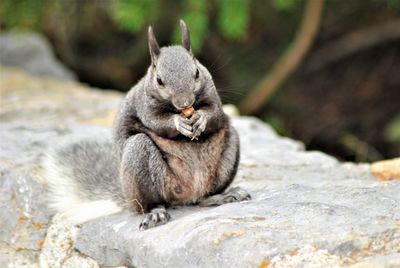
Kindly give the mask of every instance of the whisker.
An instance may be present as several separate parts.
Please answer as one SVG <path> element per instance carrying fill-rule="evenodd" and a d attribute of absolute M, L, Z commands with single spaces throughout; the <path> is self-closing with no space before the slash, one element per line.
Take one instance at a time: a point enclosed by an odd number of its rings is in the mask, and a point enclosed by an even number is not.
<path fill-rule="evenodd" d="M 218 61 L 222 56 L 222 54 L 218 54 L 220 55 L 217 55 L 217 57 L 215 57 L 212 63 L 208 66 L 207 67 L 208 70 L 212 69 Z"/>
<path fill-rule="evenodd" d="M 216 67 L 218 68 L 214 68 L 214 63 L 212 66 L 208 67 L 208 69 L 210 72 L 215 74 L 218 71 L 225 67 L 232 62 L 233 57 L 231 56 L 227 58 L 226 57 L 223 63 L 220 65 Z M 220 54 L 219 58 L 221 56 Z"/>

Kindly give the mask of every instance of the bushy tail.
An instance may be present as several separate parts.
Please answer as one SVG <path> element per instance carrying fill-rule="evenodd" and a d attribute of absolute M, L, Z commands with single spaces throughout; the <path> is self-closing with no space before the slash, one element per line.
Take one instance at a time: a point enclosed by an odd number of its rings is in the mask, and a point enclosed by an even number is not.
<path fill-rule="evenodd" d="M 109 135 L 103 136 L 97 135 L 93 137 L 66 140 L 52 149 L 46 156 L 43 164 L 44 172 L 44 176 L 49 189 L 48 196 L 49 207 L 62 215 L 65 219 L 73 224 L 80 224 L 93 219 L 117 213 L 123 210 L 123 205 L 122 194 L 119 183 L 118 172 L 118 163 L 117 158 L 114 153 Z"/>

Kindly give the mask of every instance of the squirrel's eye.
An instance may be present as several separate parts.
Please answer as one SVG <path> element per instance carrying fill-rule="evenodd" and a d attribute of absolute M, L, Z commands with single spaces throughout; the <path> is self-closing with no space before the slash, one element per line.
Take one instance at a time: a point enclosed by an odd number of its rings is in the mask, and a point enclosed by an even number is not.
<path fill-rule="evenodd" d="M 159 78 L 161 77 L 157 75 L 157 83 L 161 86 L 165 85 L 164 84 L 161 78 Z"/>
<path fill-rule="evenodd" d="M 196 68 L 195 79 L 198 79 L 199 77 L 199 70 L 197 69 Z"/>

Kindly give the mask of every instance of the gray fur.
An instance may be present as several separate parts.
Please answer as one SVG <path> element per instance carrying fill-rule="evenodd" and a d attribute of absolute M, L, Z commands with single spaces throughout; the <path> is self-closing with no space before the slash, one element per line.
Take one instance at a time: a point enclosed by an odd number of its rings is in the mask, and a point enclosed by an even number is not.
<path fill-rule="evenodd" d="M 180 20 L 180 25 L 182 33 L 182 46 L 187 50 L 191 52 L 191 46 L 190 35 L 189 30 L 186 24 L 183 20 Z"/>
<path fill-rule="evenodd" d="M 74 139 L 67 141 L 53 149 L 47 157 L 52 159 L 55 165 L 62 168 L 58 169 L 58 173 L 66 178 L 73 178 L 74 182 L 79 185 L 79 191 L 75 194 L 83 200 L 98 200 L 99 198 L 117 200 L 121 205 L 123 202 L 121 188 L 117 180 L 119 172 L 118 167 L 118 159 L 113 149 L 111 139 L 98 136 L 95 138 L 91 137 Z M 53 184 L 50 180 L 48 184 Z"/>
<path fill-rule="evenodd" d="M 90 200 L 111 199 L 120 205 L 140 213 L 152 212 L 142 221 L 141 230 L 158 225 L 158 219 L 164 224 L 170 217 L 166 211 L 154 212 L 154 208 L 172 204 L 189 204 L 197 202 L 219 204 L 235 201 L 247 200 L 249 196 L 245 194 L 235 194 L 218 195 L 212 198 L 212 202 L 206 202 L 207 197 L 223 192 L 231 183 L 237 171 L 240 153 L 238 135 L 229 122 L 229 118 L 223 113 L 222 105 L 211 76 L 207 69 L 195 59 L 190 49 L 189 31 L 185 23 L 181 22 L 184 46 L 174 46 L 159 48 L 153 30 L 149 27 L 149 47 L 152 63 L 145 76 L 128 93 L 121 105 L 114 124 L 113 139 L 114 147 L 108 142 L 101 144 L 97 141 L 90 140 L 80 141 L 59 150 L 54 157 L 59 165 L 69 172 L 68 177 L 73 179 L 79 194 Z M 194 106 L 195 113 L 189 118 L 182 116 L 181 109 Z"/>
<path fill-rule="evenodd" d="M 155 64 L 156 59 L 159 54 L 160 54 L 160 50 L 159 45 L 154 35 L 154 34 L 153 30 L 151 26 L 149 26 L 148 31 L 148 40 L 149 48 L 151 59 L 153 64 Z"/>
<path fill-rule="evenodd" d="M 163 162 L 161 153 L 148 136 L 144 134 L 138 134 L 129 138 L 126 142 L 120 165 L 120 176 L 123 194 L 127 204 L 131 209 L 142 213 L 147 212 L 155 206 L 163 203 L 165 199 L 163 187 L 164 187 L 162 179 L 165 177 L 168 168 L 164 160 Z"/>

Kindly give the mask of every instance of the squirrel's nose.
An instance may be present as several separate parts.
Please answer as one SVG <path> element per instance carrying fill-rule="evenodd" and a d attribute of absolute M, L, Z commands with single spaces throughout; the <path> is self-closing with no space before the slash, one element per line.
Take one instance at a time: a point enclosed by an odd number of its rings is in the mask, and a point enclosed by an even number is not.
<path fill-rule="evenodd" d="M 193 106 L 195 99 L 194 101 L 194 96 L 193 98 L 189 97 L 191 98 L 178 98 L 177 101 L 173 102 L 174 105 L 177 109 L 182 110 Z"/>
<path fill-rule="evenodd" d="M 185 100 L 183 103 L 184 108 L 188 108 L 192 106 L 193 102 L 194 101 L 189 100 Z"/>

